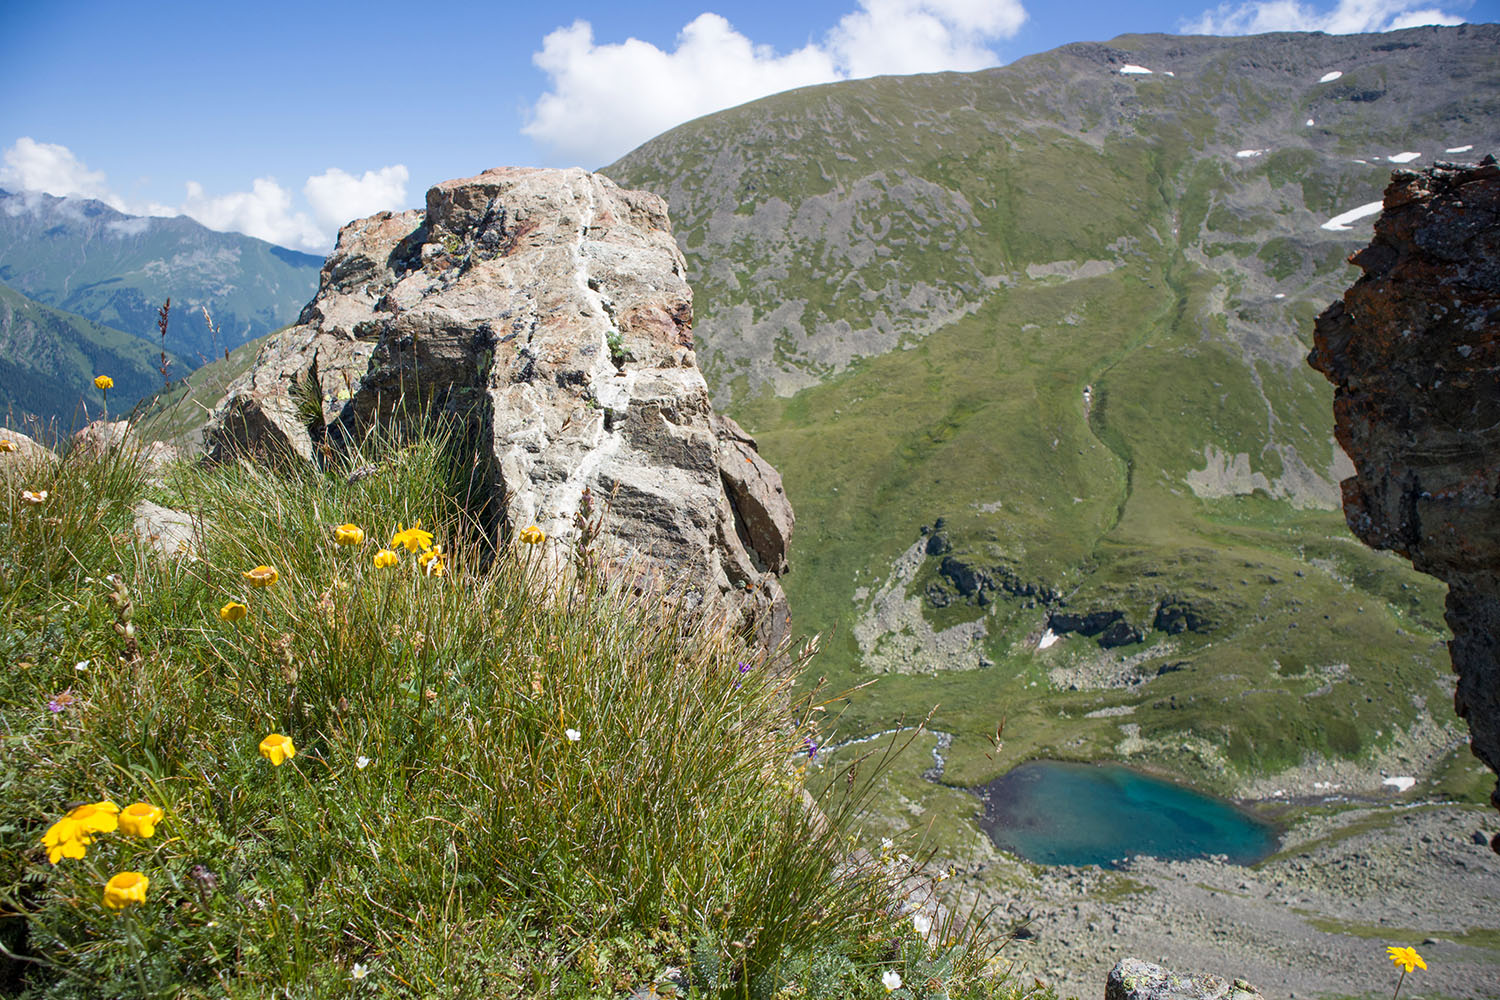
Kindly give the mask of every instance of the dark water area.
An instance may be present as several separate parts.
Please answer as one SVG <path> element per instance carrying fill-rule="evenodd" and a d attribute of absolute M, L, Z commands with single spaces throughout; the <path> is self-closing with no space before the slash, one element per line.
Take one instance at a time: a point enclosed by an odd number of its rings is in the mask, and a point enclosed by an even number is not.
<path fill-rule="evenodd" d="M 1034 863 L 1116 867 L 1127 857 L 1144 855 L 1175 861 L 1224 854 L 1232 864 L 1252 864 L 1277 850 L 1276 829 L 1229 802 L 1120 766 L 1037 760 L 1020 766 L 978 790 L 985 806 L 980 825 L 998 846 Z"/>

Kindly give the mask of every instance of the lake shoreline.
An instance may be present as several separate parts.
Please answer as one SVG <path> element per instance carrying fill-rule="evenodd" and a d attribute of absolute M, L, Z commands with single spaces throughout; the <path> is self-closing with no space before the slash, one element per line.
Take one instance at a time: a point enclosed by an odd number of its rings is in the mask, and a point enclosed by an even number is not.
<path fill-rule="evenodd" d="M 1329 815 L 1303 815 L 1285 832 L 1281 851 L 1255 866 L 1243 867 L 1211 859 L 1176 862 L 1137 857 L 1115 872 L 1094 867 L 1026 865 L 1001 854 L 994 863 L 971 865 L 961 874 L 958 895 L 969 905 L 995 908 L 990 925 L 998 930 L 1029 919 L 1026 939 L 1010 941 L 1003 952 L 1020 969 L 1058 987 L 1060 995 L 1099 996 L 1108 970 L 1121 957 L 1134 956 L 1184 972 L 1207 972 L 1248 979 L 1269 998 L 1380 993 L 1394 986 L 1384 949 L 1389 944 L 1418 947 L 1430 969 L 1411 985 L 1414 995 L 1500 997 L 1500 859 L 1475 834 L 1493 834 L 1497 819 L 1491 809 L 1445 802 L 1352 807 Z"/>

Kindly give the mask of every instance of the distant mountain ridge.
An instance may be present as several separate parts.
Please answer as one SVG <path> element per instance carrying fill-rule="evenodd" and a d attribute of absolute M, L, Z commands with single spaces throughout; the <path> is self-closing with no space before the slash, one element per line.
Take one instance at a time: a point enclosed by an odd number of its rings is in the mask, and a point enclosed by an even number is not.
<path fill-rule="evenodd" d="M 291 322 L 316 289 L 323 258 L 282 248 L 242 234 L 214 231 L 185 216 L 170 218 L 130 216 L 93 199 L 61 198 L 37 192 L 0 191 L 0 282 L 43 304 L 68 311 L 155 342 L 157 310 L 169 296 L 173 304 L 167 344 L 191 367 Z M 221 331 L 217 343 L 211 338 L 200 310 L 206 305 Z"/>

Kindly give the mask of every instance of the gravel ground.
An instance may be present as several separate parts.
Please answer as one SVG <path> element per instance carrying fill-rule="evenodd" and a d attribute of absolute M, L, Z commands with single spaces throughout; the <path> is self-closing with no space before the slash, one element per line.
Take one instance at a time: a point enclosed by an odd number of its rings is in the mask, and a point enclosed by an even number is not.
<path fill-rule="evenodd" d="M 1136 957 L 1184 972 L 1208 972 L 1250 980 L 1268 998 L 1387 996 L 1396 986 L 1396 972 L 1384 953 L 1387 945 L 1416 946 L 1429 968 L 1407 977 L 1402 997 L 1463 1000 L 1500 1000 L 1500 858 L 1474 835 L 1493 836 L 1500 821 L 1494 810 L 1449 805 L 1361 807 L 1300 822 L 1283 837 L 1283 852 L 1251 869 L 1208 860 L 1175 863 L 1139 858 L 1121 873 L 1074 867 L 1026 868 L 1007 861 L 973 866 L 957 880 L 961 895 L 997 907 L 992 920 L 1002 926 L 1031 916 L 1030 937 L 1009 942 L 1004 951 L 1019 971 L 1057 986 L 1061 996 L 1102 997 L 1108 971 L 1120 957 Z"/>

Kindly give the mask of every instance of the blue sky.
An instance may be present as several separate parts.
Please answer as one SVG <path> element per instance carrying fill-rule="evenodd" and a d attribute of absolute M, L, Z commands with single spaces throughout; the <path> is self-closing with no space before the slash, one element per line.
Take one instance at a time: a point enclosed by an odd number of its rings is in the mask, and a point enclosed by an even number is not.
<path fill-rule="evenodd" d="M 326 252 L 340 223 L 381 209 L 415 206 L 431 183 L 505 164 L 602 166 L 658 132 L 696 116 L 795 86 L 878 74 L 981 69 L 1073 41 L 1104 40 L 1128 32 L 1245 34 L 1273 30 L 1372 31 L 1415 24 L 1497 20 L 1500 0 L 1094 0 L 1044 3 L 1040 0 L 702 0 L 626 5 L 585 0 L 557 3 L 409 2 L 204 4 L 16 1 L 0 12 L 0 187 L 99 198 L 138 214 L 188 214 L 215 228 L 241 231 L 299 249 Z"/>

